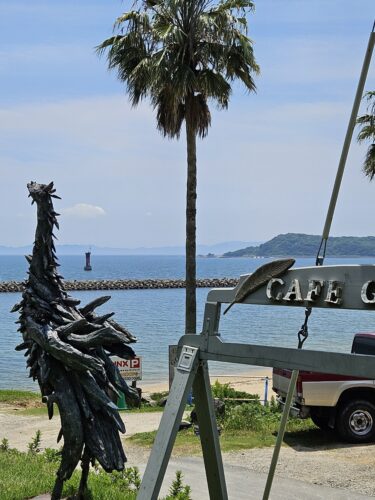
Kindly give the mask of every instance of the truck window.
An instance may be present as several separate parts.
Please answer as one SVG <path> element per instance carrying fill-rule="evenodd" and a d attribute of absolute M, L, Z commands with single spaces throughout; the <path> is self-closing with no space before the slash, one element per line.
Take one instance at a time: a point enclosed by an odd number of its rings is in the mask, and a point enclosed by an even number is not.
<path fill-rule="evenodd" d="M 371 355 L 375 355 L 375 335 L 371 335 L 356 335 L 353 340 L 352 348 L 351 352 L 357 354 Z"/>

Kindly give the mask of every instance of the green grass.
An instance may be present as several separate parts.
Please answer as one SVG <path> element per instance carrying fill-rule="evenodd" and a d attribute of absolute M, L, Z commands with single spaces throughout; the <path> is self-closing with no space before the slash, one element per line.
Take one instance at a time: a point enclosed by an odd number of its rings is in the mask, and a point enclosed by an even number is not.
<path fill-rule="evenodd" d="M 146 406 L 142 406 L 139 408 L 133 408 L 129 410 L 122 410 L 121 413 L 123 413 L 125 416 L 126 419 L 126 414 L 131 413 L 129 414 L 138 413 L 146 413 L 163 412 L 164 408 L 162 407 L 154 406 L 156 407 Z"/>
<path fill-rule="evenodd" d="M 41 494 L 51 493 L 54 485 L 56 472 L 59 465 L 53 450 L 43 454 L 35 453 L 22 453 L 15 450 L 0 451 L 0 500 L 23 500 Z M 128 468 L 121 472 L 106 473 L 100 468 L 90 472 L 88 482 L 88 493 L 84 500 L 135 500 L 141 479 L 137 468 Z M 163 500 L 180 499 L 190 500 L 189 488 L 182 483 L 180 471 L 178 472 L 170 490 L 171 494 Z M 77 493 L 81 475 L 77 469 L 69 481 L 64 484 L 63 497 L 72 498 Z"/>
<path fill-rule="evenodd" d="M 41 400 L 41 394 L 39 393 L 29 391 L 9 390 L 0 390 L 0 403 L 25 407 L 32 406 L 36 406 L 45 407 Z"/>
<path fill-rule="evenodd" d="M 13 450 L 5 452 L 0 452 L 0 496 L 1 500 L 19 500 L 45 493 L 50 493 L 53 487 L 58 463 L 54 462 L 48 462 L 44 455 L 23 453 Z M 127 487 L 121 473 L 109 474 L 101 472 L 99 474 L 91 473 L 89 477 L 89 483 L 90 495 L 87 497 L 97 500 L 135 500 L 136 494 Z M 80 479 L 80 475 L 77 470 L 69 481 L 65 484 L 63 496 L 73 495 L 77 491 Z"/>
<path fill-rule="evenodd" d="M 160 400 L 168 396 L 169 395 L 169 391 L 164 391 L 160 392 L 155 392 L 150 394 L 150 398 L 155 401 L 159 403 Z"/>
<path fill-rule="evenodd" d="M 221 448 L 223 452 L 272 446 L 275 444 L 278 426 L 278 422 L 274 420 L 271 425 L 265 425 L 258 429 L 224 429 L 221 434 L 220 438 Z M 291 446 L 297 444 L 308 447 L 313 447 L 327 442 L 327 435 L 315 427 L 310 419 L 304 420 L 291 419 L 288 424 L 287 430 L 284 441 Z M 193 429 L 189 429 L 178 432 L 173 451 L 174 455 L 196 455 L 201 453 L 201 446 L 199 437 L 195 435 Z M 149 448 L 153 445 L 156 435 L 156 431 L 135 434 L 127 439 L 137 445 Z M 329 437 L 332 442 L 334 437 Z"/>
<path fill-rule="evenodd" d="M 28 416 L 47 416 L 47 407 L 43 402 L 42 405 L 43 406 L 19 408 L 15 409 L 8 409 L 7 412 L 15 415 Z M 161 412 L 164 410 L 160 407 L 145 407 L 147 406 L 139 408 L 135 408 L 128 410 L 121 410 L 120 413 L 126 420 L 126 414 L 131 414 Z M 54 416 L 59 414 L 58 406 L 54 404 Z"/>
<path fill-rule="evenodd" d="M 14 415 L 27 416 L 46 416 L 47 418 L 47 409 L 46 404 L 42 403 L 43 406 L 21 408 L 13 409 L 15 408 L 11 408 L 6 412 Z M 54 405 L 54 415 L 59 415 L 59 413 L 57 405 Z"/>
<path fill-rule="evenodd" d="M 23 416 L 39 416 L 43 415 L 47 416 L 48 414 L 47 406 L 44 403 L 42 407 L 31 408 L 27 408 L 23 410 L 17 411 L 17 413 L 22 415 Z M 54 405 L 54 415 L 59 415 L 59 410 L 57 405 Z"/>
<path fill-rule="evenodd" d="M 10 390 L 0 390 L 0 402 L 10 406 L 6 410 L 6 411 L 15 415 L 30 416 L 40 416 L 47 415 L 47 406 L 42 402 L 40 393 L 28 391 Z M 124 411 L 124 416 L 128 413 L 137 413 L 160 412 L 164 411 L 162 407 L 153 407 L 142 405 L 141 408 L 133 408 Z M 57 405 L 54 405 L 54 414 L 58 415 L 59 414 Z"/>
<path fill-rule="evenodd" d="M 262 433 L 251 431 L 224 431 L 220 437 L 221 448 L 223 452 L 254 448 L 259 447 L 265 447 L 274 445 L 275 441 L 275 436 L 271 434 Z M 177 436 L 173 450 L 174 455 L 196 455 L 201 453 L 201 446 L 199 437 L 195 435 L 193 431 L 189 430 L 180 431 Z M 138 433 L 127 439 L 140 446 L 151 447 L 154 441 L 156 435 L 156 431 L 151 432 Z"/>
<path fill-rule="evenodd" d="M 220 437 L 221 448 L 223 452 L 271 446 L 275 444 L 275 435 L 270 433 L 249 431 L 223 431 Z M 173 450 L 173 455 L 199 455 L 201 452 L 201 446 L 199 437 L 194 434 L 193 430 L 189 429 L 178 433 Z M 139 433 L 127 438 L 135 444 L 149 448 L 152 446 L 156 435 L 156 431 L 150 432 Z"/>
<path fill-rule="evenodd" d="M 14 500 L 26 498 L 50 491 L 53 487 L 54 477 L 56 470 L 56 465 L 45 461 L 42 457 L 19 453 L 13 450 L 8 452 L 0 452 L 0 488 L 2 500 Z"/>
<path fill-rule="evenodd" d="M 262 405 L 256 400 L 251 402 L 240 404 L 234 400 L 226 400 L 224 412 L 217 416 L 218 424 L 222 430 L 220 439 L 222 451 L 233 451 L 274 445 L 281 418 L 281 411 L 273 398 L 267 406 Z M 292 443 L 303 441 L 304 446 L 317 445 L 317 437 L 321 431 L 317 429 L 310 419 L 305 420 L 290 418 L 287 425 L 285 441 Z M 178 432 L 173 450 L 174 454 L 192 455 L 201 453 L 200 439 L 195 434 L 193 428 Z M 236 391 L 227 384 L 221 384 L 216 381 L 212 387 L 214 395 L 222 399 L 229 398 L 249 398 L 250 394 Z M 157 432 L 153 432 L 138 433 L 128 438 L 135 444 L 151 448 Z M 324 442 L 324 435 L 321 441 Z"/>

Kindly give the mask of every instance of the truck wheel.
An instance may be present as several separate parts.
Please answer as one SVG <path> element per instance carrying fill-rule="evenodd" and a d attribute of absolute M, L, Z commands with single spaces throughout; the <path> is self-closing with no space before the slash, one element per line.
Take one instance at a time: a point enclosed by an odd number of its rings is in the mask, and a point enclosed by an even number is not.
<path fill-rule="evenodd" d="M 318 415 L 313 412 L 312 411 L 310 415 L 311 419 L 316 426 L 325 431 L 330 429 L 329 424 L 328 426 L 329 420 L 329 416 L 322 415 Z"/>
<path fill-rule="evenodd" d="M 368 401 L 364 400 L 355 400 L 346 403 L 338 409 L 337 416 L 337 430 L 341 438 L 352 443 L 363 443 L 373 441 L 375 438 L 375 405 Z"/>

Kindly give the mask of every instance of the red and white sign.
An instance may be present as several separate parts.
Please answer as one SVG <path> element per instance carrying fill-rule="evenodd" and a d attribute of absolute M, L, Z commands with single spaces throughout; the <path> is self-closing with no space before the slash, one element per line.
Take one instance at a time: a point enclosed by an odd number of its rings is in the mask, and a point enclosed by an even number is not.
<path fill-rule="evenodd" d="M 122 377 L 126 380 L 142 380 L 142 357 L 136 356 L 135 358 L 126 360 L 116 356 L 112 356 L 111 359 L 112 361 L 118 368 Z"/>

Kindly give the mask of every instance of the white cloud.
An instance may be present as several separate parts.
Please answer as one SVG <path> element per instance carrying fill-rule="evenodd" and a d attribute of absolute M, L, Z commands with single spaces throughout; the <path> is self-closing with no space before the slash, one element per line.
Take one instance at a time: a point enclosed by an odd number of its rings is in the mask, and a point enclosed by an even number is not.
<path fill-rule="evenodd" d="M 67 208 L 62 211 L 64 215 L 69 216 L 81 218 L 95 218 L 104 216 L 106 213 L 102 207 L 84 203 L 79 203 Z"/>

